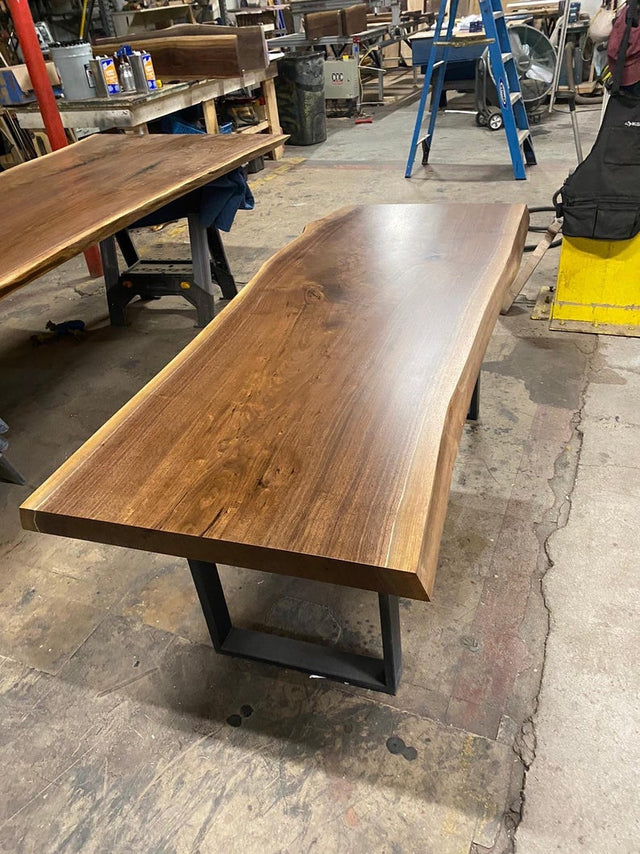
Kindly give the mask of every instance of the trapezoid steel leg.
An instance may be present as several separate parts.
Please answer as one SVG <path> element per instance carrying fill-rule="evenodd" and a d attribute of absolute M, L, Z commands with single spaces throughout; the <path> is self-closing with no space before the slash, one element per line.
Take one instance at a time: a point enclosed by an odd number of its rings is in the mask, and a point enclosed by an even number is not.
<path fill-rule="evenodd" d="M 479 419 L 480 398 L 480 373 L 475 384 L 467 415 L 467 420 L 476 421 Z"/>
<path fill-rule="evenodd" d="M 238 292 L 233 275 L 232 275 L 222 240 L 219 231 L 214 224 L 207 228 L 207 238 L 211 259 L 212 270 L 214 277 L 220 288 L 224 299 L 229 300 L 236 296 Z"/>
<path fill-rule="evenodd" d="M 120 282 L 120 274 L 116 248 L 116 240 L 114 236 L 109 236 L 100 242 L 100 247 L 107 300 L 111 325 L 116 326 L 126 326 L 125 308 L 132 299 L 132 294 Z"/>
<path fill-rule="evenodd" d="M 201 224 L 199 214 L 191 212 L 188 216 L 189 234 L 193 268 L 194 285 L 191 293 L 185 297 L 194 304 L 197 312 L 198 326 L 204 327 L 214 318 L 214 304 L 213 285 L 209 249 L 207 234 L 207 229 Z"/>
<path fill-rule="evenodd" d="M 402 661 L 398 596 L 378 593 L 379 599 L 383 658 L 356 654 L 332 647 L 259 631 L 237 628 L 232 623 L 216 564 L 189 559 L 189 565 L 214 648 L 219 653 L 294 669 L 373 690 L 395 694 L 401 678 Z"/>

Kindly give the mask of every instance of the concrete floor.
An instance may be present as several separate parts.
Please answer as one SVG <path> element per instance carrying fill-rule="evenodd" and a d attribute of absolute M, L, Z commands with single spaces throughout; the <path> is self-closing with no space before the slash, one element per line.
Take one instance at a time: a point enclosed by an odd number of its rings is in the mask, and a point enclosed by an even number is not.
<path fill-rule="evenodd" d="M 481 421 L 465 428 L 453 482 L 433 603 L 402 601 L 404 680 L 395 698 L 213 654 L 185 561 L 22 532 L 16 512 L 18 503 L 196 334 L 193 311 L 177 297 L 131 307 L 128 329 L 109 328 L 101 282 L 88 280 L 79 258 L 0 302 L 0 413 L 11 425 L 10 459 L 27 475 L 27 487 L 0 485 L 0 759 L 0 852 L 198 852 L 448 854 L 523 852 L 637 852 L 638 723 L 636 523 L 640 434 L 640 341 L 551 332 L 529 318 L 532 297 L 555 277 L 557 254 L 549 254 L 510 315 L 498 322 L 484 363 Z M 402 171 L 415 107 L 378 111 L 369 127 L 333 120 L 327 144 L 289 150 L 285 159 L 255 176 L 256 210 L 240 214 L 225 242 L 237 281 L 246 282 L 262 262 L 315 218 L 353 202 L 512 201 L 545 206 L 575 162 L 569 119 L 558 113 L 533 129 L 539 163 L 526 182 L 513 182 L 503 135 L 477 129 L 470 116 L 446 115 L 440 125 L 430 167 L 406 182 Z M 375 596 L 226 568 L 231 609 L 239 623 L 271 626 L 373 652 L 377 636 Z M 28 338 L 47 323 L 78 317 L 90 327 L 83 343 L 60 340 L 33 350 Z M 141 235 L 142 244 L 171 256 L 187 239 L 185 225 Z M 580 115 L 585 147 L 594 139 L 597 112 Z"/>

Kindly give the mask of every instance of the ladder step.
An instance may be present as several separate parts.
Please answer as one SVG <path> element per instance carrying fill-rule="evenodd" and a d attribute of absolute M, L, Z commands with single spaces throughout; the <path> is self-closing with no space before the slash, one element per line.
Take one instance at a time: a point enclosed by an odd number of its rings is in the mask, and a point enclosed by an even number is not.
<path fill-rule="evenodd" d="M 504 18 L 505 16 L 503 11 L 495 11 L 494 13 L 493 11 L 493 16 L 494 20 L 501 19 L 499 18 Z"/>
<path fill-rule="evenodd" d="M 456 39 L 449 41 L 434 41 L 434 46 L 439 47 L 464 48 L 469 46 L 488 45 L 492 44 L 496 39 L 486 36 L 487 35 L 480 32 L 478 41 L 472 40 L 468 41 L 461 39 Z M 450 62 L 455 62 L 455 59 L 449 59 Z"/>
<path fill-rule="evenodd" d="M 529 129 L 518 129 L 517 135 L 518 141 L 520 147 L 529 136 L 530 138 L 530 133 Z"/>
<path fill-rule="evenodd" d="M 510 52 L 506 52 L 501 54 L 502 59 L 503 63 L 514 60 L 513 59 L 513 54 Z"/>
<path fill-rule="evenodd" d="M 522 93 L 520 92 L 512 92 L 514 93 L 510 93 L 510 100 L 512 105 L 513 105 L 518 101 L 522 99 Z"/>

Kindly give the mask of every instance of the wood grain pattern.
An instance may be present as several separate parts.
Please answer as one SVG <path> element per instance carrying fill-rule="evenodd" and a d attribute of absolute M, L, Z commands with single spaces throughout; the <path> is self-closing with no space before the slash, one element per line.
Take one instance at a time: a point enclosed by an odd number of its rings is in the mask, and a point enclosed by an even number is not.
<path fill-rule="evenodd" d="M 74 256 L 87 247 L 184 194 L 283 144 L 287 136 L 266 134 L 257 136 L 157 135 L 130 137 L 111 135 L 95 135 L 74 145 L 0 173 L 0 297 Z"/>
<path fill-rule="evenodd" d="M 367 22 L 368 4 L 355 4 L 340 10 L 341 24 L 341 31 L 342 35 L 351 35 L 364 32 L 367 28 Z"/>
<path fill-rule="evenodd" d="M 341 22 L 339 11 L 331 10 L 316 12 L 306 13 L 304 17 L 304 31 L 307 39 L 313 39 L 325 36 L 331 36 L 340 34 Z"/>
<path fill-rule="evenodd" d="M 473 386 L 506 290 L 517 272 L 529 221 L 524 205 L 382 205 L 347 208 L 308 227 L 302 236 L 273 257 L 234 301 L 163 371 L 93 437 L 21 507 L 23 525 L 28 529 L 269 571 L 423 599 L 431 595 L 454 461 Z"/>
<path fill-rule="evenodd" d="M 209 23 L 204 24 L 179 24 L 165 29 L 131 34 L 116 38 L 102 38 L 95 41 L 96 45 L 103 53 L 106 45 L 112 48 L 115 44 L 129 44 L 137 46 L 140 41 L 148 41 L 164 38 L 199 36 L 209 37 L 213 35 L 235 36 L 238 43 L 238 51 L 241 63 L 245 69 L 254 70 L 261 70 L 267 68 L 269 64 L 268 50 L 262 26 L 234 27 L 220 26 Z"/>
<path fill-rule="evenodd" d="M 136 49 L 150 51 L 156 75 L 164 79 L 198 79 L 224 77 L 235 77 L 249 70 L 240 53 L 238 38 L 234 35 L 215 35 L 174 37 L 159 36 L 136 39 Z M 119 40 L 114 40 L 93 48 L 94 55 L 105 53 L 114 53 L 123 42 Z"/>

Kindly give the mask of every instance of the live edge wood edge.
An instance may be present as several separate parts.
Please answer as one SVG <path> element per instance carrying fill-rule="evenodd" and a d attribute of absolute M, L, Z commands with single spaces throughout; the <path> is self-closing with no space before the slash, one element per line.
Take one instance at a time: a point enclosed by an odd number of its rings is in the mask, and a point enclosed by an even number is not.
<path fill-rule="evenodd" d="M 231 147 L 225 161 L 211 169 L 205 164 L 194 177 L 185 179 L 179 188 L 164 192 L 155 193 L 142 204 L 131 203 L 117 216 L 106 219 L 100 226 L 78 229 L 71 238 L 51 248 L 47 247 L 46 257 L 40 257 L 32 250 L 26 248 L 19 269 L 0 270 L 0 298 L 53 269 L 98 242 L 129 226 L 135 221 L 210 181 L 214 180 L 251 159 L 279 150 L 288 139 L 288 134 L 272 134 L 240 135 L 211 137 L 217 140 L 230 140 L 243 139 L 250 148 L 240 154 Z M 36 169 L 62 162 L 68 167 L 65 161 L 83 151 L 95 141 L 99 143 L 128 144 L 134 143 L 143 138 L 127 138 L 108 135 L 96 135 L 73 145 L 48 154 L 41 158 L 21 164 L 1 175 L 10 181 Z M 89 197 L 77 201 L 91 204 Z M 33 235 L 25 234 L 23 240 L 33 239 Z M 145 138 L 153 141 L 156 135 Z M 38 250 L 42 253 L 43 247 L 38 245 Z M 204 136 L 192 137 L 205 140 Z M 71 164 L 76 170 L 79 165 Z M 64 178 L 64 168 L 61 173 Z"/>
<path fill-rule="evenodd" d="M 189 535 L 177 532 L 143 528 L 39 510 L 74 471 L 95 452 L 113 431 L 135 413 L 139 406 L 205 345 L 211 333 L 234 313 L 241 311 L 253 285 L 278 262 L 278 253 L 263 265 L 258 273 L 225 310 L 158 375 L 84 444 L 82 448 L 22 505 L 20 512 L 22 524 L 25 529 L 186 558 L 260 569 L 274 573 L 315 580 L 427 601 L 431 599 L 437 566 L 441 537 L 447 511 L 449 490 L 459 442 L 474 386 L 480 371 L 483 357 L 508 288 L 518 271 L 528 227 L 528 214 L 525 206 L 511 205 L 516 234 L 509 251 L 505 252 L 503 269 L 496 271 L 495 282 L 459 378 L 449 399 L 437 456 L 437 463 L 430 495 L 426 495 L 428 527 L 422 538 L 418 568 L 398 569 L 297 552 Z M 331 217 L 309 225 L 294 244 L 305 241 Z"/>

